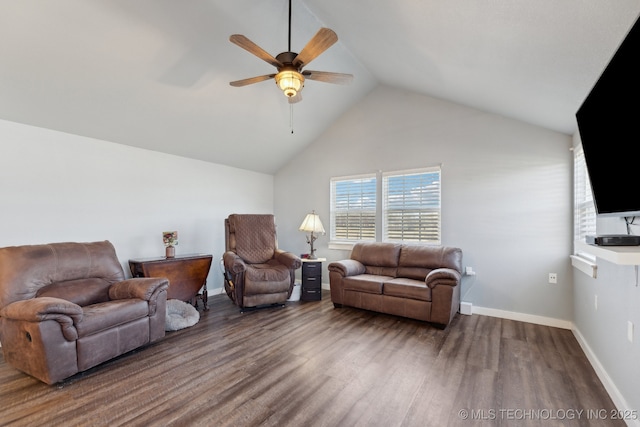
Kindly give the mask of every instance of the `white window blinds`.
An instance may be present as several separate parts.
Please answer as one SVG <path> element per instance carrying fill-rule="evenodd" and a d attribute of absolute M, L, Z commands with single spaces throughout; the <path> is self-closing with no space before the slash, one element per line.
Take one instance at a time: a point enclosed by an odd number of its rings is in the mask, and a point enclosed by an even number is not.
<path fill-rule="evenodd" d="M 376 240 L 376 197 L 377 187 L 375 174 L 352 177 L 331 178 L 331 205 L 330 209 L 331 231 L 331 240 L 345 241 Z"/>
<path fill-rule="evenodd" d="M 574 240 L 584 241 L 586 235 L 596 235 L 596 217 L 595 208 L 583 151 L 581 146 L 574 148 Z"/>
<path fill-rule="evenodd" d="M 383 197 L 383 241 L 421 242 L 440 244 L 441 236 L 441 172 L 440 167 L 408 171 L 383 173 L 382 193 Z"/>

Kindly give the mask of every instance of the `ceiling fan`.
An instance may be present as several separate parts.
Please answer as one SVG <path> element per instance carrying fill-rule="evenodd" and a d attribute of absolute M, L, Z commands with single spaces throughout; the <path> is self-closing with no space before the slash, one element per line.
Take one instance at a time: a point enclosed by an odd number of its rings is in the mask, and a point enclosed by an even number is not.
<path fill-rule="evenodd" d="M 289 0 L 289 20 L 288 51 L 281 53 L 274 57 L 243 35 L 235 34 L 230 36 L 230 41 L 277 68 L 277 73 L 269 74 L 230 82 L 230 86 L 240 87 L 275 78 L 276 83 L 286 96 L 291 104 L 302 101 L 301 91 L 304 86 L 305 79 L 337 84 L 349 84 L 352 80 L 354 75 L 348 74 L 321 71 L 301 70 L 308 64 L 339 40 L 334 30 L 322 27 L 299 53 L 291 52 L 291 0 Z"/>

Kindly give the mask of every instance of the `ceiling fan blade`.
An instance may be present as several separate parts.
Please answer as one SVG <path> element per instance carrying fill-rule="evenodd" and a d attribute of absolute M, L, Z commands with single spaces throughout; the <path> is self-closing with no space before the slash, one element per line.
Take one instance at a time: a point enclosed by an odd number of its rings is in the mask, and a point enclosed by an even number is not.
<path fill-rule="evenodd" d="M 268 74 L 270 75 L 265 75 L 249 78 L 244 79 L 230 82 L 230 85 L 236 87 L 240 87 L 260 82 L 271 79 L 275 77 L 275 74 Z"/>
<path fill-rule="evenodd" d="M 288 99 L 289 104 L 294 104 L 299 102 L 302 101 L 302 96 L 300 91 L 298 91 L 296 95 L 288 98 Z"/>
<path fill-rule="evenodd" d="M 283 67 L 283 64 L 263 49 L 243 35 L 235 34 L 230 36 L 230 41 L 244 49 L 263 60 L 278 68 Z"/>
<path fill-rule="evenodd" d="M 336 34 L 333 30 L 326 28 L 321 28 L 312 38 L 303 49 L 296 57 L 293 61 L 293 65 L 299 69 L 306 65 L 330 47 L 337 42 L 338 38 Z"/>
<path fill-rule="evenodd" d="M 353 75 L 349 74 L 329 72 L 306 70 L 302 72 L 303 76 L 307 79 L 336 84 L 341 84 L 345 85 L 351 83 L 353 79 Z"/>

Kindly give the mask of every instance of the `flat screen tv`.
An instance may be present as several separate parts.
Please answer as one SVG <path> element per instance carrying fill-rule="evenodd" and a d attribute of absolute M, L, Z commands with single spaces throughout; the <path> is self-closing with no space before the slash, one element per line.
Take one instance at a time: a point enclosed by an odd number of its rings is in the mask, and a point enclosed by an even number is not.
<path fill-rule="evenodd" d="M 640 156 L 636 153 L 640 145 L 640 19 L 638 19 L 620 45 L 607 66 L 577 112 L 576 117 L 597 214 L 601 216 L 640 216 Z"/>

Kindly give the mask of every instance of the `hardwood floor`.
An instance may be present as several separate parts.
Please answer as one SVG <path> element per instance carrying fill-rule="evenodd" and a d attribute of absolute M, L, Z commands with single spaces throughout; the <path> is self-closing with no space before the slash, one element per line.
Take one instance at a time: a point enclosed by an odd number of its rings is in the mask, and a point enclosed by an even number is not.
<path fill-rule="evenodd" d="M 284 308 L 260 310 L 241 314 L 225 294 L 209 298 L 210 311 L 202 313 L 200 323 L 190 328 L 168 333 L 162 341 L 123 356 L 50 387 L 15 370 L 0 359 L 0 424 L 15 426 L 353 426 L 461 426 L 491 425 L 572 426 L 626 425 L 611 419 L 609 413 L 615 408 L 579 346 L 571 331 L 483 316 L 457 316 L 445 331 L 421 322 L 349 308 L 334 309 L 326 290 L 320 302 L 291 302 Z"/>

